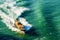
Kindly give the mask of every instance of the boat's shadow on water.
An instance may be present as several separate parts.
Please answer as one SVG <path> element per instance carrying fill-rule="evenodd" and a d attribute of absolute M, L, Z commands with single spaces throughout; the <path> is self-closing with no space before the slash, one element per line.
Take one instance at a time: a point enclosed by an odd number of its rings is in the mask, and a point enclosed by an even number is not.
<path fill-rule="evenodd" d="M 25 33 L 31 36 L 33 36 L 36 37 L 34 36 L 38 37 L 39 35 L 36 30 L 37 29 L 33 27 L 28 31 Z"/>
<path fill-rule="evenodd" d="M 37 29 L 33 27 L 27 32 L 26 31 L 26 35 L 29 35 L 27 36 L 26 36 L 22 39 L 25 40 L 33 40 L 40 37 L 40 34 L 36 31 Z"/>
<path fill-rule="evenodd" d="M 5 34 L 0 34 L 0 40 L 22 40 L 24 39 L 20 38 L 13 36 Z"/>

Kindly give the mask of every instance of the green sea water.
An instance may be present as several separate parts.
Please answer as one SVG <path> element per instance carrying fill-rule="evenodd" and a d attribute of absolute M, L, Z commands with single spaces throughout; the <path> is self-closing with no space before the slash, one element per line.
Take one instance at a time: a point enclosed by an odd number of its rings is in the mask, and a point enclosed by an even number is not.
<path fill-rule="evenodd" d="M 17 0 L 18 6 L 22 6 L 27 7 L 31 9 L 31 11 L 25 11 L 21 16 L 25 18 L 27 21 L 33 25 L 34 30 L 33 30 L 29 33 L 23 36 L 18 33 L 14 32 L 7 28 L 5 24 L 1 21 L 3 19 L 0 18 L 0 40 L 60 40 L 60 0 L 19 0 L 18 2 Z M 0 3 L 3 3 L 1 0 Z"/>

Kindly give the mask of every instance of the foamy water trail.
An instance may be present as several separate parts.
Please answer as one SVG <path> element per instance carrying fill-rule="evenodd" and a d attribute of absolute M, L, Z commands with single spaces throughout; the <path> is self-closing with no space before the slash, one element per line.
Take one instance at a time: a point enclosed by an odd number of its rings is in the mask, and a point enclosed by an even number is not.
<path fill-rule="evenodd" d="M 10 17 L 14 15 L 15 14 L 12 14 L 6 15 L 4 12 L 0 11 L 0 15 L 2 19 L 2 23 L 3 21 L 7 26 L 7 27 L 13 31 L 20 32 L 20 33 L 24 33 L 24 32 L 14 27 L 14 22 L 15 22 L 14 18 Z M 21 15 L 21 12 L 20 13 Z"/>
<path fill-rule="evenodd" d="M 26 7 L 17 7 L 17 6 L 13 6 L 12 4 L 13 4 L 13 2 L 9 3 L 6 2 L 0 6 L 0 8 L 2 8 L 3 10 L 7 10 L 8 13 L 9 13 L 9 15 L 7 15 L 4 12 L 0 10 L 0 15 L 2 19 L 2 22 L 4 22 L 10 30 L 11 29 L 12 31 L 20 32 L 21 33 L 21 32 L 24 33 L 24 32 L 18 29 L 16 27 L 14 27 L 14 23 L 17 17 L 20 16 L 22 14 L 22 12 L 30 10 L 29 8 L 26 8 Z M 9 8 L 7 8 L 7 6 L 10 7 L 10 9 Z M 26 23 L 29 23 L 26 21 Z M 12 5 L 11 7 L 10 5 Z M 23 24 L 24 24 L 24 21 Z M 30 25 L 30 24 L 27 24 Z M 9 5 L 9 4 L 11 4 Z M 26 19 L 25 19 L 26 20 Z"/>
<path fill-rule="evenodd" d="M 14 27 L 14 19 L 10 18 L 9 16 L 4 13 L 0 11 L 0 15 L 2 19 L 2 22 L 4 22 L 10 30 L 22 33 L 24 33 L 24 32 Z"/>

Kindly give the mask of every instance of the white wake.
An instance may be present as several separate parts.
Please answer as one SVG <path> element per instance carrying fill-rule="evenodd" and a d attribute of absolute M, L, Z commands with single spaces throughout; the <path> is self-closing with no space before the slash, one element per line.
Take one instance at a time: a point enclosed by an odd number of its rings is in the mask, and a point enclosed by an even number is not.
<path fill-rule="evenodd" d="M 21 15 L 22 13 L 23 12 L 31 9 L 23 7 L 21 7 L 13 6 L 15 3 L 13 2 L 8 3 L 8 2 L 3 3 L 5 4 L 0 5 L 0 8 L 4 9 L 2 10 L 7 10 L 8 15 L 1 10 L 0 11 L 0 15 L 2 19 L 2 23 L 3 21 L 7 26 L 7 27 L 13 31 L 21 32 L 23 32 L 18 29 L 14 27 L 14 23 L 17 17 Z M 9 10 L 7 7 L 7 6 L 11 8 Z M 11 6 L 11 5 L 12 5 L 12 6 Z"/>

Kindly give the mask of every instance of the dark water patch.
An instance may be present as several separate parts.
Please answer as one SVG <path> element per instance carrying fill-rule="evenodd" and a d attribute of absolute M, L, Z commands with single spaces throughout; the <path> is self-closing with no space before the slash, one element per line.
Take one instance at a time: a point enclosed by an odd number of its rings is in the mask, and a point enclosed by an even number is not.
<path fill-rule="evenodd" d="M 20 38 L 13 36 L 5 34 L 0 34 L 0 40 L 22 40 L 24 39 Z"/>
<path fill-rule="evenodd" d="M 36 30 L 37 29 L 33 27 L 28 31 L 25 33 L 31 36 L 38 37 L 39 35 Z"/>
<path fill-rule="evenodd" d="M 20 17 L 24 17 L 24 18 L 29 15 L 30 15 L 32 11 L 31 10 L 29 11 L 24 11 Z"/>

